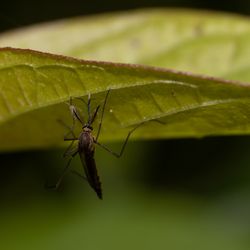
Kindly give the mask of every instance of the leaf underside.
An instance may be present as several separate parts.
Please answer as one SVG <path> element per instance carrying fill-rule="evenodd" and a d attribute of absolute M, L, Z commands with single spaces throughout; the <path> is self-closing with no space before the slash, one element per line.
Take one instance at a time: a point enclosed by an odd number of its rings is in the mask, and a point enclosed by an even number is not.
<path fill-rule="evenodd" d="M 145 138 L 198 137 L 212 135 L 250 133 L 249 122 L 250 112 L 249 85 L 190 75 L 162 69 L 131 65 L 84 61 L 26 50 L 0 49 L 0 86 L 1 90 L 0 101 L 0 132 L 1 148 L 5 149 L 55 146 L 61 143 L 63 136 L 67 131 L 57 120 L 61 120 L 70 125 L 72 121 L 68 106 L 64 103 L 71 97 L 81 97 L 92 93 L 92 109 L 103 102 L 107 90 L 111 89 L 105 112 L 101 140 L 111 140 L 124 138 L 129 129 L 135 124 L 154 119 L 160 119 L 165 125 L 151 122 L 144 125 L 135 133 L 134 137 Z M 87 119 L 86 105 L 78 99 L 74 102 L 83 118 Z"/>
<path fill-rule="evenodd" d="M 61 120 L 71 126 L 72 120 L 66 101 L 71 97 L 82 97 L 86 100 L 90 92 L 92 99 L 92 110 L 103 101 L 107 90 L 111 89 L 105 112 L 100 141 L 122 140 L 133 126 L 141 122 L 158 119 L 166 124 L 147 122 L 135 132 L 132 137 L 140 139 L 194 137 L 198 138 L 203 136 L 249 134 L 250 106 L 250 85 L 243 82 L 250 82 L 250 50 L 248 45 L 250 41 L 250 24 L 246 18 L 210 13 L 206 15 L 156 10 L 151 13 L 145 11 L 103 16 L 83 20 L 79 19 L 57 24 L 57 34 L 52 37 L 54 26 L 50 24 L 24 31 L 6 34 L 0 37 L 0 45 L 12 45 L 18 47 L 29 47 L 79 57 L 154 65 L 222 77 L 226 80 L 158 68 L 135 65 L 80 60 L 27 50 L 6 48 L 0 49 L 0 150 L 16 150 L 57 146 L 62 144 L 64 135 L 68 132 L 57 120 Z M 86 105 L 78 99 L 73 100 L 83 119 L 87 119 Z M 100 113 L 94 126 L 94 135 L 100 118 Z M 81 128 L 79 123 L 74 134 L 79 135 Z M 107 33 L 103 32 L 103 25 L 107 25 Z M 40 29 L 41 35 L 35 32 Z M 138 24 L 133 26 L 136 19 Z"/>

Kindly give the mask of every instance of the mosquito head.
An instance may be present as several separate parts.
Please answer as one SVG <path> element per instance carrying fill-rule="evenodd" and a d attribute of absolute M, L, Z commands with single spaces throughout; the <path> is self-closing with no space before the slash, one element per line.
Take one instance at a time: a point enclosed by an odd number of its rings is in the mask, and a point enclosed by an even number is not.
<path fill-rule="evenodd" d="M 86 124 L 81 128 L 86 132 L 91 132 L 93 129 L 93 127 L 88 124 Z"/>

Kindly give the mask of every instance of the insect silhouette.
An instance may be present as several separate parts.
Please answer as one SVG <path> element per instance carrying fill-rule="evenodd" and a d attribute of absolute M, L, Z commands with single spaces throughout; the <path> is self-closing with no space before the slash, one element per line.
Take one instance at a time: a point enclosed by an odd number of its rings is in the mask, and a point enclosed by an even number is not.
<path fill-rule="evenodd" d="M 96 166 L 96 163 L 94 158 L 95 152 L 95 145 L 102 147 L 102 148 L 118 158 L 120 158 L 123 153 L 130 136 L 136 129 L 144 123 L 141 123 L 135 126 L 128 134 L 125 140 L 119 153 L 114 152 L 104 145 L 98 142 L 98 140 L 102 126 L 102 124 L 105 108 L 110 91 L 108 90 L 105 97 L 104 102 L 102 107 L 100 120 L 96 137 L 94 137 L 92 133 L 93 129 L 92 125 L 94 122 L 100 109 L 101 105 L 98 105 L 92 115 L 91 112 L 91 97 L 89 94 L 87 103 L 82 99 L 87 106 L 88 112 L 88 119 L 85 124 L 83 120 L 80 116 L 76 108 L 73 104 L 71 98 L 69 103 L 68 103 L 70 111 L 72 115 L 73 121 L 72 127 L 68 126 L 61 121 L 60 121 L 63 125 L 69 129 L 69 133 L 64 136 L 64 141 L 71 141 L 71 143 L 63 155 L 70 157 L 70 158 L 62 174 L 55 185 L 51 187 L 57 189 L 58 189 L 64 177 L 68 171 L 70 166 L 71 160 L 78 154 L 79 154 L 84 170 L 85 176 L 82 175 L 75 171 L 71 171 L 78 176 L 86 180 L 97 195 L 101 199 L 103 198 L 101 183 Z M 82 126 L 82 131 L 78 137 L 76 137 L 73 131 L 75 126 L 76 121 L 80 122 Z M 78 144 L 76 148 L 73 147 L 75 141 L 78 141 Z M 73 136 L 70 138 L 66 137 L 70 134 Z"/>

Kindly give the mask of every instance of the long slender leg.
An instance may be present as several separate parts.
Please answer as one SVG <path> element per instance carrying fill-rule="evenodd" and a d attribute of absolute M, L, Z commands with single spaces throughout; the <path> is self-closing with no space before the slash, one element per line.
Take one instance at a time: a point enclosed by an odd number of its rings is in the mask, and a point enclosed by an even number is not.
<path fill-rule="evenodd" d="M 88 98 L 87 106 L 88 110 L 88 124 L 90 124 L 91 116 L 91 105 L 90 107 L 91 101 L 91 96 L 89 93 Z"/>
<path fill-rule="evenodd" d="M 71 173 L 74 174 L 84 180 L 88 182 L 87 178 L 76 171 L 74 170 L 72 170 Z"/>
<path fill-rule="evenodd" d="M 114 152 L 107 147 L 106 145 L 102 144 L 101 144 L 97 141 L 95 140 L 94 142 L 105 150 L 107 151 L 116 157 L 119 158 L 121 157 L 124 151 L 128 141 L 132 133 L 141 126 L 148 122 L 157 122 L 163 125 L 165 124 L 165 123 L 159 120 L 151 120 L 149 121 L 143 122 L 134 127 L 132 130 L 130 130 L 125 140 L 119 153 Z"/>
<path fill-rule="evenodd" d="M 72 138 L 77 138 L 74 133 L 72 129 L 72 127 L 68 126 L 65 122 L 59 119 L 56 120 L 63 126 L 69 130 L 69 132 L 68 133 L 64 135 L 64 141 L 68 135 L 70 134 L 74 137 Z"/>
<path fill-rule="evenodd" d="M 63 154 L 63 158 L 64 157 L 68 156 L 71 152 L 70 152 L 73 146 L 75 141 L 79 139 L 77 138 L 76 137 L 72 129 L 74 125 L 71 128 L 61 120 L 58 120 L 62 125 L 70 130 L 67 134 L 64 135 L 64 141 L 71 141 L 70 145 L 67 147 Z M 73 138 L 65 138 L 70 134 L 71 134 L 75 137 Z M 75 119 L 72 120 L 75 121 Z"/>
<path fill-rule="evenodd" d="M 72 115 L 72 126 L 68 126 L 65 122 L 59 119 L 57 121 L 62 125 L 70 131 L 64 135 L 64 138 L 66 138 L 71 134 L 75 139 L 76 137 L 74 133 L 74 129 L 76 124 L 76 120 L 77 120 L 83 125 L 84 123 L 82 119 L 80 117 L 76 108 L 73 104 L 72 99 L 72 97 L 70 97 L 70 101 L 65 103 L 69 106 L 69 107 L 71 115 Z"/>
<path fill-rule="evenodd" d="M 142 123 L 139 124 L 130 131 L 129 132 L 125 140 L 119 153 L 114 152 L 111 150 L 105 145 L 101 144 L 97 141 L 95 140 L 94 142 L 101 147 L 116 157 L 119 158 L 121 157 L 124 151 L 128 141 L 131 135 L 134 131 L 145 123 L 146 122 Z"/>
<path fill-rule="evenodd" d="M 70 145 L 67 147 L 63 154 L 63 157 L 68 156 L 70 152 L 70 151 L 72 148 L 74 144 L 74 142 L 78 140 L 78 138 L 76 138 L 73 132 L 74 131 L 70 131 L 67 135 L 70 133 L 75 137 L 73 138 L 65 138 L 64 136 L 64 141 L 71 141 Z"/>
<path fill-rule="evenodd" d="M 71 115 L 72 115 L 73 121 L 74 126 L 75 124 L 75 120 L 78 120 L 83 126 L 84 122 L 80 116 L 78 112 L 76 107 L 74 105 L 72 100 L 72 96 L 70 99 L 70 101 L 71 102 L 67 103 L 69 107 Z"/>
<path fill-rule="evenodd" d="M 71 127 L 69 126 L 61 120 L 60 119 L 56 120 L 62 125 L 70 131 L 68 133 L 63 136 L 66 137 L 70 134 L 72 134 L 72 130 L 73 132 L 75 127 L 75 122 L 77 118 L 77 111 L 76 111 L 74 106 L 72 102 L 72 97 L 70 97 L 70 101 L 65 103 L 69 106 L 69 109 L 72 116 L 72 125 Z M 75 109 L 76 112 L 74 112 Z M 75 114 L 76 113 L 76 116 Z"/>
<path fill-rule="evenodd" d="M 103 118 L 106 104 L 107 102 L 108 96 L 110 92 L 110 88 L 107 92 L 107 93 L 105 97 L 104 103 L 102 109 L 101 117 L 99 125 L 98 130 L 96 137 L 96 142 L 98 141 L 99 135 L 101 130 Z"/>
<path fill-rule="evenodd" d="M 65 152 L 63 155 L 64 158 L 69 157 L 71 157 L 74 153 L 78 151 L 78 146 L 73 147 L 73 145 L 71 146 L 70 144 L 71 148 L 68 147 L 68 150 L 66 151 Z M 73 143 L 76 141 L 72 141 Z"/>
<path fill-rule="evenodd" d="M 72 154 L 71 157 L 68 162 L 61 175 L 55 185 L 49 186 L 46 185 L 47 188 L 49 188 L 53 189 L 58 190 L 59 186 L 60 188 L 60 184 L 61 184 L 63 179 L 69 170 L 70 164 L 72 160 L 78 152 L 78 150 Z"/>
<path fill-rule="evenodd" d="M 76 141 L 80 139 L 77 138 L 64 138 L 64 141 Z"/>
<path fill-rule="evenodd" d="M 91 118 L 90 124 L 92 124 L 94 121 L 97 115 L 98 111 L 100 107 L 100 105 L 98 105 L 92 117 Z"/>
<path fill-rule="evenodd" d="M 87 106 L 88 105 L 86 101 L 82 98 L 78 97 L 75 98 L 81 101 Z"/>
<path fill-rule="evenodd" d="M 65 157 L 69 155 L 71 151 L 74 144 L 75 140 L 72 140 L 70 144 L 66 149 L 63 154 L 63 157 Z"/>
<path fill-rule="evenodd" d="M 96 115 L 99 108 L 98 106 L 97 109 L 94 114 L 94 116 L 91 116 L 91 96 L 92 95 L 88 94 L 88 100 L 86 103 L 85 100 L 81 98 L 76 98 L 82 101 L 87 107 L 88 115 L 88 122 L 86 123 L 90 124 L 92 123 Z"/>
<path fill-rule="evenodd" d="M 166 123 L 158 119 L 152 119 L 154 120 L 145 121 L 148 122 L 156 122 L 162 125 L 165 125 Z"/>

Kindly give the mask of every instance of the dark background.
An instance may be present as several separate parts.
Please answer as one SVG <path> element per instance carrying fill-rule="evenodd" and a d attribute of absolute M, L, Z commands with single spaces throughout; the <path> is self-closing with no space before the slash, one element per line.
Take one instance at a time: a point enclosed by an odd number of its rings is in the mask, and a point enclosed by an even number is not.
<path fill-rule="evenodd" d="M 4 1 L 1 3 L 0 16 L 0 29 L 4 30 L 29 24 L 62 18 L 80 15 L 86 15 L 113 11 L 126 10 L 138 8 L 155 7 L 176 7 L 187 8 L 206 9 L 224 11 L 248 15 L 250 12 L 250 2 L 246 0 L 232 1 L 194 0 L 136 0 L 116 1 L 112 0 L 104 1 L 97 0 L 85 1 L 81 0 L 61 1 L 57 0 L 51 1 L 46 0 L 30 1 L 22 1 L 14 0 L 12 1 Z"/>

